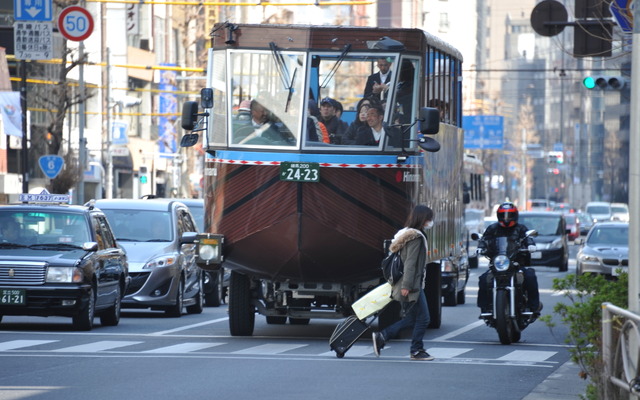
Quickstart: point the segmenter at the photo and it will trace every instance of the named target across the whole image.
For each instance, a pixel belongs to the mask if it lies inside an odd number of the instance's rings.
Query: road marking
[[[433,339],[433,341],[445,341],[451,338],[459,335],[476,328],[477,327],[485,324],[484,320],[479,320],[472,323],[470,324],[451,332],[447,334]]]
[[[58,342],[58,340],[14,340],[9,342],[0,343],[0,351],[12,350],[15,349],[33,346],[50,343]]]
[[[230,318],[226,317],[223,317],[225,318],[221,318],[190,325],[184,326],[177,328],[169,330],[161,331],[148,334],[150,336],[157,336],[186,330],[198,327],[216,323],[224,321],[226,321]]]
[[[271,355],[278,354],[295,349],[308,346],[307,344],[265,344],[263,345],[255,346],[245,349],[232,352],[230,354],[239,354],[262,355]]]
[[[96,352],[118,348],[137,344],[144,343],[139,341],[100,341],[96,342],[86,344],[74,346],[53,350],[51,351],[58,352]]]
[[[185,343],[153,349],[153,350],[142,351],[142,353],[149,353],[170,354],[175,353],[179,354],[191,352],[222,345],[227,344],[221,342],[219,343]]]
[[[474,350],[470,348],[453,348],[435,347],[433,348],[429,348],[428,351],[429,354],[437,358],[453,358],[465,353]]]
[[[517,350],[512,352],[497,359],[503,361],[521,361],[540,362],[545,361],[553,356],[557,354],[557,352],[549,351],[533,351]]]

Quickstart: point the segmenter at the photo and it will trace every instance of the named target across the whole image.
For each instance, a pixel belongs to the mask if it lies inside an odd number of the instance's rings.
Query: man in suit
[[[396,147],[400,147],[401,140],[400,133],[395,129],[390,127],[383,123],[384,113],[384,109],[379,105],[372,105],[367,112],[367,125],[360,127],[356,134],[355,145],[363,145],[378,146],[381,140],[385,140],[385,137],[388,137],[387,142],[384,144]]]
[[[377,65],[380,71],[369,76],[366,83],[364,93],[365,98],[372,96],[382,101],[386,99],[388,95],[389,83],[391,79],[391,73],[390,69],[391,63],[391,58],[378,58]]]

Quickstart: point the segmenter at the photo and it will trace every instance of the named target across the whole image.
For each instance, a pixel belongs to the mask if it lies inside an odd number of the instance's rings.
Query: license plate
[[[26,297],[25,290],[21,289],[0,289],[0,305],[26,305]]]
[[[301,182],[319,182],[319,173],[320,175],[319,163],[289,162],[281,162],[280,167],[280,180],[284,181]]]
[[[542,253],[538,251],[531,253],[531,258],[534,259],[541,259],[542,257]]]

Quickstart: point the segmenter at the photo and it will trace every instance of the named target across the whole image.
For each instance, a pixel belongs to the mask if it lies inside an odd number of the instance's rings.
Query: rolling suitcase
[[[339,324],[331,335],[329,342],[331,350],[335,351],[338,358],[343,358],[345,354],[360,337],[367,331],[371,324],[367,324],[366,322],[359,319],[354,315],[351,315]],[[376,319],[374,317],[371,322]]]

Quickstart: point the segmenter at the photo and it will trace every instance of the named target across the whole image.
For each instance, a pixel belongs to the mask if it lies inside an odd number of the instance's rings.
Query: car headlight
[[[173,254],[169,255],[165,255],[158,257],[146,263],[143,269],[151,269],[161,267],[166,267],[171,266],[175,263],[177,259],[176,255]]]
[[[83,276],[82,272],[79,268],[73,267],[55,267],[49,266],[47,270],[46,281],[48,283],[79,283],[83,281]]]
[[[504,271],[508,269],[509,267],[509,260],[507,256],[503,255],[499,255],[495,257],[494,262],[494,267],[495,267],[497,271]]]
[[[599,258],[593,255],[583,254],[581,255],[579,255],[578,260],[582,262],[599,262]]]
[[[454,272],[455,269],[452,261],[447,259],[443,259],[442,261],[441,259],[441,272]]]
[[[549,248],[554,249],[561,248],[563,247],[563,243],[562,239],[557,239],[550,243]]]

